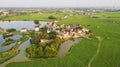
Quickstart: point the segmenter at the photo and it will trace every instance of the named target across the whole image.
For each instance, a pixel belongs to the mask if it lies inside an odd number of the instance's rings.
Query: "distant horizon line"
[[[46,7],[42,6],[44,7],[40,6],[42,7],[33,7],[35,6],[31,7],[19,7],[21,6],[14,7],[10,6],[12,7],[0,7],[1,8],[120,8],[120,6],[115,7],[117,6],[88,6],[90,7],[86,6],[76,7],[52,7],[54,6],[49,7],[45,6]]]

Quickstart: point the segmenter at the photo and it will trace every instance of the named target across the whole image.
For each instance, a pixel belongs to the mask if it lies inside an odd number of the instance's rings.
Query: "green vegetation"
[[[13,47],[13,48],[5,52],[0,53],[0,63],[2,63],[8,60],[12,57],[13,57],[18,54],[19,50],[18,52],[18,49]]]
[[[15,42],[15,40],[10,38],[9,38],[4,41],[6,42],[3,42],[2,46],[10,45],[11,44]]]
[[[35,25],[36,24],[39,24],[39,20],[34,20]]]
[[[6,66],[9,67],[42,67],[90,67],[88,66],[95,67],[120,67],[120,34],[120,16],[120,12],[105,12],[101,13],[95,13],[95,15],[101,16],[97,18],[93,18],[89,16],[83,15],[76,15],[71,17],[67,19],[59,20],[59,24],[67,24],[71,23],[76,24],[80,24],[85,27],[91,30],[92,31],[92,35],[90,40],[88,39],[84,39],[73,47],[71,50],[70,54],[62,58],[48,59],[32,60],[34,61],[29,62],[11,63]],[[98,36],[102,38],[104,40],[100,41],[97,38],[96,40],[96,36]],[[33,19],[33,17],[29,18],[30,20],[35,19],[36,19],[35,14]],[[23,17],[26,18],[28,19],[28,17]],[[44,19],[42,18],[38,17],[41,19]],[[97,54],[97,50],[99,50],[98,52]],[[93,61],[92,59],[93,57],[94,57]],[[6,19],[8,19],[7,17]],[[92,60],[92,62],[90,61]],[[10,20],[10,17],[9,18]]]
[[[17,30],[13,28],[5,30],[8,32],[15,32]]]
[[[57,19],[53,16],[49,16],[48,19]]]
[[[17,55],[19,53],[19,49],[18,48],[22,43],[28,39],[28,37],[27,36],[23,36],[23,37],[19,39],[16,43],[16,45],[9,50],[4,52],[1,52],[0,55],[0,63],[2,63]]]
[[[53,16],[58,19],[62,19],[60,18],[64,16],[64,14],[62,13],[58,13],[60,14],[54,13],[46,13],[38,14],[32,13],[34,14],[28,14],[22,15],[10,16],[0,19],[3,20],[34,20],[32,21],[37,20],[46,20],[46,21],[51,20],[47,18],[50,16]]]
[[[55,57],[57,54],[59,46],[63,41],[63,39],[58,38],[56,34],[56,32],[52,32],[48,34],[49,33],[45,32],[46,31],[46,27],[44,27],[42,31],[45,30],[45,31],[41,33],[36,32],[38,33],[36,33],[32,32],[31,35],[31,40],[32,46],[28,48],[27,47],[26,53],[27,51],[27,56],[30,58],[42,58]],[[41,41],[42,38],[44,42]]]

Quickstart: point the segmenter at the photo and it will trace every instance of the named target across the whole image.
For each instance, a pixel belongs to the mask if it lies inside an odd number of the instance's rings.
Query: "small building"
[[[87,32],[88,34],[89,30],[84,28],[82,30],[83,32]]]
[[[10,13],[5,11],[1,13],[3,14],[0,16],[8,16],[9,14]]]
[[[47,43],[51,41],[52,40],[42,39],[41,38],[40,42],[44,43],[42,42],[47,42]]]
[[[52,30],[52,28],[48,28],[47,31],[47,33],[50,33]]]
[[[60,30],[54,30],[58,33],[60,33]]]
[[[65,16],[62,18],[66,19],[70,17],[69,16]]]
[[[35,31],[37,32],[41,29],[39,27],[35,27]]]
[[[66,26],[63,24],[59,26],[61,27],[59,28],[64,28]]]
[[[69,33],[70,32],[64,31],[63,34],[63,38],[65,39],[69,39],[70,38]]]
[[[79,38],[80,36],[79,37],[78,33],[73,33],[75,34],[71,37],[75,38]]]
[[[53,22],[57,23],[59,21],[55,20]]]
[[[27,32],[27,28],[22,28],[20,32],[24,33]]]

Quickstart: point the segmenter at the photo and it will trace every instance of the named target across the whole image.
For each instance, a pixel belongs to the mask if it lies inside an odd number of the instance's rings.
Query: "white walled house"
[[[23,32],[27,32],[27,28],[22,28],[20,32],[25,33]]]
[[[70,38],[69,34],[70,33],[65,31],[63,34],[63,38],[65,39],[69,39]]]
[[[41,29],[39,27],[35,27],[35,31],[37,32]]]
[[[53,21],[56,23],[59,21],[55,20]]]
[[[89,30],[84,28],[83,29],[82,28],[83,32],[89,32]]]
[[[46,42],[44,43],[48,42],[46,43],[53,41],[51,40],[43,39],[39,40],[43,43]]]

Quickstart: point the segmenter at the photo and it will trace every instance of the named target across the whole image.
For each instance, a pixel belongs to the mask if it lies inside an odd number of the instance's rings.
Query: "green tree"
[[[48,19],[57,19],[53,16],[49,16]]]
[[[43,33],[41,37],[43,39],[49,39],[49,35],[47,33]]]
[[[44,57],[44,51],[42,46],[40,46],[39,48],[38,55],[39,53],[39,57]]]
[[[41,37],[40,33],[34,33],[36,34],[32,34],[31,37],[31,43],[36,44],[36,45],[39,44],[41,38],[40,35]]]
[[[34,20],[35,25],[36,24],[39,24],[39,20]]]
[[[17,30],[13,28],[5,30],[8,32],[15,32]]]
[[[56,37],[57,33],[53,31],[49,33],[49,39],[55,39],[57,36]]]
[[[45,56],[48,57],[52,57],[56,56],[56,50],[53,48],[51,48],[47,46],[45,50]]]
[[[32,58],[36,57],[36,53],[35,55],[36,51],[36,45],[35,44],[31,44],[33,45],[26,50],[28,54],[28,57]]]

